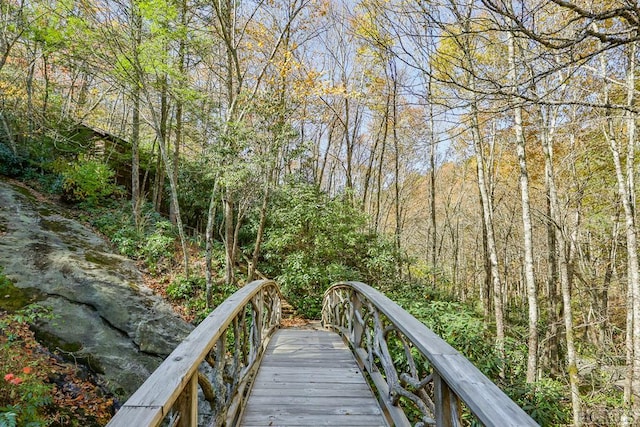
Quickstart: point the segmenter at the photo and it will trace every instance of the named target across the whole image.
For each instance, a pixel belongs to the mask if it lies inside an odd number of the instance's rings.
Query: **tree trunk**
[[[537,291],[534,274],[533,237],[529,188],[529,181],[526,156],[526,144],[524,133],[522,115],[522,108],[518,100],[512,98],[511,102],[517,103],[511,106],[514,112],[514,125],[517,157],[520,171],[519,180],[520,184],[523,228],[524,266],[524,280],[526,285],[528,306],[528,351],[526,381],[530,383],[536,382],[538,359],[538,304]],[[517,81],[515,36],[510,31],[508,49],[511,80],[514,96],[517,92]]]
[[[131,138],[132,150],[132,182],[131,196],[132,214],[137,228],[140,223],[140,217],[142,202],[140,199],[139,164],[140,121],[140,110],[141,98],[140,83],[137,77],[131,86],[132,108]],[[141,42],[142,34],[142,19],[139,12],[136,7],[133,12],[132,16],[133,22],[133,37],[134,43],[133,50],[136,57]]]
[[[176,104],[176,117],[175,140],[173,155],[173,179],[177,184],[179,176],[178,175],[179,159],[182,136],[183,116],[182,111],[182,102],[178,100]],[[170,220],[174,225],[176,222],[176,205],[172,202],[170,206]]]
[[[385,113],[383,118],[384,122],[381,151],[378,166],[376,187],[376,201],[374,219],[374,232],[377,233],[381,231],[380,226],[381,196],[382,198],[382,186],[383,168],[387,143],[389,124],[389,116],[391,100],[391,95],[387,94],[385,106]]]
[[[371,197],[369,193],[373,176],[373,170],[376,154],[378,150],[378,146],[380,142],[380,133],[376,132],[374,139],[374,143],[369,156],[363,184],[362,209],[368,213],[372,211]],[[385,122],[381,121],[381,126]]]
[[[637,251],[638,247],[635,220],[635,178],[634,163],[636,124],[635,113],[630,109],[625,113],[628,133],[626,160],[626,170],[623,170],[621,148],[616,136],[611,108],[606,108],[606,125],[604,130],[605,136],[609,144],[614,164],[619,195],[624,214],[627,252],[627,267],[628,307],[626,340],[628,375],[624,395],[624,406],[625,410],[621,420],[622,425],[628,425],[640,419],[640,362],[640,274]],[[627,105],[633,109],[635,102],[634,96],[635,86],[635,70],[636,44],[631,42],[628,53],[629,63],[627,73]],[[601,54],[601,73],[606,82],[606,57]],[[607,80],[604,87],[605,104],[609,104],[609,84]],[[627,412],[631,408],[631,419]]]
[[[229,285],[234,283],[235,279],[234,265],[235,265],[234,220],[234,212],[232,194],[231,189],[225,188],[223,199],[224,217],[224,231],[225,259],[225,283]]]
[[[394,195],[395,225],[394,238],[397,261],[397,273],[399,278],[402,279],[403,270],[402,249],[402,218],[400,192],[400,157],[399,138],[397,133],[398,123],[398,114],[397,110],[398,104],[397,93],[398,85],[396,68],[395,63],[391,60],[390,67],[390,73],[392,81],[392,133],[394,153]]]
[[[504,359],[504,350],[505,332],[503,306],[502,297],[502,285],[500,277],[495,239],[493,215],[493,207],[486,175],[487,175],[485,158],[483,152],[483,145],[479,127],[477,104],[474,99],[471,105],[472,111],[472,137],[475,150],[477,177],[477,183],[482,203],[482,208],[483,222],[486,234],[486,256],[489,262],[489,267],[492,286],[493,298],[493,304],[496,327],[496,346],[501,357]]]
[[[553,160],[553,147],[549,138],[543,137],[542,140],[547,174],[550,209],[550,219],[554,226],[554,235],[558,250],[557,257],[563,309],[563,317],[565,329],[565,338],[567,349],[567,367],[570,384],[574,426],[578,427],[582,426],[582,412],[578,384],[579,384],[574,334],[573,330],[574,326],[571,302],[571,290],[569,272],[568,250],[564,232],[564,227],[557,193]]]
[[[213,238],[214,226],[216,211],[217,185],[217,180],[216,178],[211,194],[209,206],[208,210],[207,223],[205,235],[206,244],[205,251],[205,265],[206,287],[206,305],[208,309],[212,308],[213,298],[212,299],[213,291],[212,258],[213,244]]]
[[[435,133],[435,124],[432,94],[432,75],[430,74],[428,78],[428,83],[427,87],[429,103],[429,127],[430,141],[429,163],[430,167],[429,176],[430,190],[429,194],[430,208],[431,232],[430,241],[431,239],[431,255],[432,285],[435,290],[437,283],[437,278],[436,271],[438,255],[437,235],[436,200],[436,159],[437,145]],[[454,250],[454,266],[457,261],[457,250]],[[454,268],[452,283],[456,283],[455,272],[456,268]]]
[[[270,184],[268,181],[265,186],[262,204],[260,211],[259,223],[252,257],[248,267],[247,282],[250,282],[255,279],[255,274],[264,234],[266,224],[268,203],[270,194]]]
[[[545,186],[547,206],[547,220],[546,224],[548,253],[547,258],[548,269],[547,276],[547,296],[549,316],[549,329],[546,339],[546,350],[547,368],[552,378],[557,378],[560,374],[560,356],[558,350],[560,346],[559,333],[558,326],[561,318],[557,298],[559,297],[558,290],[559,273],[558,272],[558,258],[556,238],[556,225],[551,215],[550,190],[550,182],[551,172],[549,163],[545,158]]]
[[[140,219],[142,203],[140,196],[140,185],[139,178],[140,174],[139,167],[139,151],[140,129],[140,91],[138,85],[134,83],[132,93],[133,107],[132,118],[132,133],[131,137],[132,155],[132,179],[131,202],[133,218],[137,228],[140,223]]]
[[[144,79],[144,75],[139,63],[136,63],[137,71],[137,76],[140,80],[140,91],[144,94],[146,102],[151,106],[150,111],[153,126],[157,136],[162,160],[165,165],[166,173],[169,179],[171,199],[175,205],[176,221],[176,225],[179,234],[183,256],[183,262],[185,277],[188,279],[190,275],[189,260],[189,254],[187,245],[187,241],[181,217],[178,199],[178,189],[176,181],[174,179],[173,166],[166,148],[166,142],[161,131],[160,116],[159,118],[157,112],[153,107],[153,100],[147,89],[147,85]]]
[[[160,96],[160,116],[159,131],[163,138],[157,138],[159,146],[169,139],[168,125],[169,119],[169,103],[168,101],[166,75],[162,75],[160,85],[161,89]],[[165,169],[163,165],[162,149],[159,147],[159,155],[156,164],[156,175],[154,184],[153,199],[154,207],[157,212],[161,212],[162,206],[162,201],[164,193],[165,175]]]
[[[173,156],[173,180],[177,183],[179,179],[180,149],[181,149],[183,133],[183,102],[179,93],[176,100],[176,119],[175,142]],[[184,37],[181,37],[179,42],[178,57],[178,72],[179,76],[183,76],[185,73],[185,66],[186,46]],[[180,19],[183,29],[186,25],[186,5],[185,1],[181,1]],[[175,224],[177,222],[176,215],[176,207],[174,203],[171,203],[170,210],[170,221]],[[182,87],[182,83],[178,84]]]

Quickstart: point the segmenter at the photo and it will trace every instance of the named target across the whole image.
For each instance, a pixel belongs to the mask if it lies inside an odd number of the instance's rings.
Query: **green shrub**
[[[462,304],[448,301],[427,301],[423,296],[405,294],[403,298],[391,296],[414,316],[466,357],[487,376],[494,379],[498,377],[502,362],[495,348],[489,328],[480,316]]]
[[[18,176],[22,173],[23,169],[24,159],[18,155],[15,154],[9,147],[2,143],[0,143],[0,175],[6,175],[4,176],[14,177]]]
[[[367,280],[388,268],[387,251],[378,257],[374,248],[382,241],[366,233],[366,219],[347,196],[332,198],[315,186],[304,183],[292,183],[279,189],[274,195],[263,247],[264,259],[262,265],[263,272],[272,277],[281,285],[285,297],[295,308],[298,313],[308,318],[317,318],[320,314],[323,293],[331,283],[344,280]]]
[[[555,425],[569,425],[571,420],[570,406],[567,397],[570,393],[565,384],[549,379],[543,379],[539,381],[531,384],[523,383],[512,385],[504,391],[537,422],[542,426]]]
[[[118,209],[93,208],[94,214],[91,223],[102,233],[109,237],[120,253],[131,258],[144,260],[151,273],[155,274],[161,272],[165,263],[173,258],[175,250],[176,233],[174,227],[170,222],[165,220],[158,214],[146,207],[137,226],[133,222],[129,203],[125,203]]]
[[[159,221],[155,223],[153,232],[145,237],[144,242],[140,249],[143,256],[149,268],[152,273],[157,273],[160,265],[164,259],[170,259],[174,251],[176,238],[173,225],[167,221]]]
[[[75,203],[82,202],[86,202],[93,205],[117,193],[118,189],[114,181],[115,172],[108,165],[100,161],[92,159],[81,159],[73,164],[64,173],[63,192],[64,200]]]
[[[132,224],[126,224],[112,235],[111,240],[117,247],[120,253],[131,258],[138,259],[140,255],[139,248],[140,243],[143,239],[143,237]]]
[[[194,296],[197,290],[201,290],[205,288],[205,279],[198,277],[192,277],[188,279],[183,276],[179,276],[166,288],[167,295],[174,300],[186,299]]]

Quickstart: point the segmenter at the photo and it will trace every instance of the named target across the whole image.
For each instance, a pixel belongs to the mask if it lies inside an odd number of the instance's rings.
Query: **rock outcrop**
[[[86,362],[121,399],[128,397],[192,329],[191,325],[180,319],[164,301],[144,286],[141,276],[133,262],[112,252],[109,246],[102,238],[80,223],[67,217],[57,207],[38,201],[27,190],[0,180],[0,265],[17,288],[38,299],[40,304],[51,308],[54,316],[39,326],[39,333],[51,345],[58,347],[70,357]]]

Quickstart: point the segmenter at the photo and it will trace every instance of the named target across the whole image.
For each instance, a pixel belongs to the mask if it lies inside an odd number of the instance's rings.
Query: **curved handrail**
[[[479,421],[486,426],[535,426],[539,425],[463,356],[423,324],[382,293],[361,282],[341,282],[335,284],[324,293],[322,320],[324,326],[336,330],[349,342],[359,363],[365,368],[374,384],[380,401],[388,417],[397,426],[409,426],[413,420],[415,426],[435,425],[442,426],[462,426],[463,406]]]
[[[107,425],[109,427],[157,426],[167,419],[170,426],[223,425],[235,425],[240,415],[242,403],[248,381],[253,375],[270,336],[281,323],[281,293],[275,282],[268,280],[259,280],[247,284],[218,306],[164,361],[128,400]],[[198,395],[211,409],[211,419],[198,421]]]

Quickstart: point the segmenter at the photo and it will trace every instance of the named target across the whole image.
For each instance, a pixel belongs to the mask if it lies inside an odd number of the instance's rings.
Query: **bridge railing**
[[[397,426],[460,426],[465,418],[490,426],[538,426],[536,422],[531,418],[468,360],[418,320],[380,292],[360,282],[342,282],[334,285],[324,294],[322,324],[339,332],[349,343],[359,363],[367,372],[375,387],[381,405],[391,423]]]
[[[164,361],[147,380],[127,401],[106,426],[110,427],[159,426],[194,427],[198,425],[236,425],[247,389],[248,381],[257,369],[262,354],[271,335],[280,324],[281,316],[281,294],[275,282],[266,280],[253,281],[239,290],[217,307]],[[198,415],[198,405],[204,405],[207,410]]]

